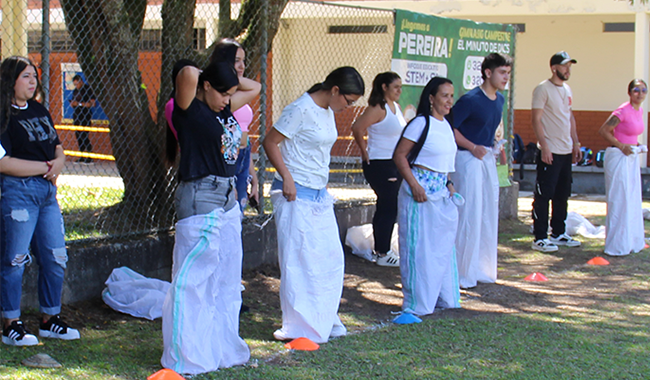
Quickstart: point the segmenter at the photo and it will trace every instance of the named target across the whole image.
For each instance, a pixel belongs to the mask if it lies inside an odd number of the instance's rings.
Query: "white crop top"
[[[393,153],[406,122],[400,109],[398,103],[393,103],[397,112],[393,113],[388,105],[385,105],[386,115],[384,119],[377,123],[371,125],[368,129],[368,143],[367,147],[368,155],[370,160],[385,160],[392,159]]]
[[[453,132],[451,127],[447,120],[440,121],[429,115],[430,124],[428,134],[422,149],[413,164],[422,166],[434,171],[444,173],[455,172],[455,159],[457,148]],[[423,116],[418,116],[408,125],[404,134],[404,138],[412,141],[417,142],[425,126],[425,120]]]

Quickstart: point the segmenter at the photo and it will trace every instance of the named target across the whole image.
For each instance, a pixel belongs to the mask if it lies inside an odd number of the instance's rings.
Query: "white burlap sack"
[[[458,218],[457,206],[452,203],[447,188],[432,195],[427,195],[428,201],[421,203],[415,202],[411,194],[409,185],[404,181],[401,186],[398,198],[399,210],[398,214],[400,257],[400,266],[404,298],[402,311],[417,315],[425,315],[433,313],[436,306],[443,308],[460,308],[460,295],[455,250],[454,250]]]
[[[279,190],[270,195],[273,203],[278,239],[278,252],[281,275],[280,297],[282,309],[282,328],[273,334],[279,339],[291,339],[305,337],[317,343],[326,343],[330,337],[345,335],[346,331],[337,314],[343,288],[344,270],[344,257],[333,207],[333,198],[329,197],[319,202],[298,199],[288,203]]]
[[[174,250],[173,280],[163,306],[163,335],[164,349],[161,361],[163,367],[171,369],[181,374],[197,374],[246,363],[250,356],[249,347],[239,335],[239,313],[241,305],[241,283],[242,253],[240,211],[238,206],[226,212],[220,208],[206,215],[197,215],[180,220],[176,225],[176,239]]]
[[[638,252],[645,247],[641,187],[641,179],[638,154],[625,155],[617,148],[611,147],[606,150],[604,163],[607,205],[605,253],[614,256],[626,255],[632,252]]]
[[[458,151],[456,158],[456,171],[450,174],[457,192],[465,198],[465,205],[459,209],[459,216],[458,231],[456,239],[456,251],[460,286],[464,288],[476,287],[477,282],[494,283],[497,278],[498,215],[499,209],[499,183],[494,154],[487,153],[481,161],[475,157],[468,151]]]
[[[102,299],[107,305],[117,311],[141,318],[152,320],[162,316],[162,308],[164,300],[170,286],[169,282],[156,279],[148,278],[134,271],[127,267],[120,267],[114,269],[105,283],[106,287],[102,293]]]
[[[348,228],[345,240],[345,245],[351,248],[352,253],[361,257],[369,261],[373,261],[374,242],[373,229],[372,224],[365,224],[363,225],[355,226]],[[398,228],[396,224],[391,237],[391,250],[396,253],[399,253],[398,234]]]

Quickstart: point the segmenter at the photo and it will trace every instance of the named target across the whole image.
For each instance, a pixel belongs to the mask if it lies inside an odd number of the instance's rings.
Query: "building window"
[[[67,30],[50,30],[51,52],[70,52],[75,50],[73,41],[69,35]],[[42,30],[32,30],[28,32],[28,52],[33,53],[39,53],[42,47],[42,43],[41,39],[42,35]]]
[[[162,38],[161,34],[162,30],[160,29],[143,29],[141,35],[140,46],[140,50],[147,51],[161,51],[162,47]]]
[[[388,29],[387,25],[335,25],[328,27],[328,33],[331,34],[378,34],[387,33]]]
[[[514,23],[516,24],[512,24],[516,29],[517,33],[525,33],[526,31],[526,24],[524,23]]]
[[[622,22],[620,23],[603,23],[603,32],[607,33],[608,32],[634,32],[635,30],[635,24],[632,22]]]
[[[205,50],[206,46],[206,29],[204,28],[194,28],[193,31],[193,45],[194,49],[200,51]]]

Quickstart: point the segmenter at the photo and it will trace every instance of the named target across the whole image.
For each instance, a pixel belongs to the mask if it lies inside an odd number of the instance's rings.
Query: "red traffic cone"
[[[318,350],[320,346],[316,343],[305,337],[301,337],[293,340],[285,344],[284,346],[289,349],[299,350],[306,351],[313,351]]]
[[[611,264],[607,260],[601,257],[596,257],[594,258],[593,258],[586,263],[589,265],[600,265],[602,266]]]
[[[533,273],[524,278],[525,281],[538,282],[548,281],[548,278],[541,273],[537,272],[536,272],[534,273]]]
[[[147,380],[184,380],[186,379],[174,371],[170,369],[163,369],[147,377]]]

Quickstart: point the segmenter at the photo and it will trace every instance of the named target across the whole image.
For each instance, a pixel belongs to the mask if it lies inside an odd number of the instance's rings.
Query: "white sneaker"
[[[39,343],[37,338],[24,328],[23,322],[18,320],[11,323],[9,327],[4,327],[2,335],[2,342],[7,345],[16,346],[29,346],[36,345]]]
[[[273,335],[276,340],[283,341],[291,340],[291,338],[287,336],[286,332],[282,329],[277,329],[273,334]]]
[[[46,338],[51,338],[65,340],[75,340],[81,338],[78,330],[71,328],[57,315],[51,317],[47,322],[41,322],[39,332],[39,336]]]
[[[378,256],[376,260],[377,265],[381,266],[390,267],[399,267],[400,265],[399,259],[400,261],[399,255],[394,252],[391,250],[384,256],[380,257]]]
[[[553,243],[548,239],[541,239],[533,242],[531,246],[533,250],[536,250],[541,252],[545,252],[545,253],[558,251],[558,246]]]
[[[565,233],[555,237],[551,236],[549,239],[551,242],[558,246],[563,245],[563,246],[572,247],[579,247],[581,244],[581,242],[572,238],[572,237]]]

